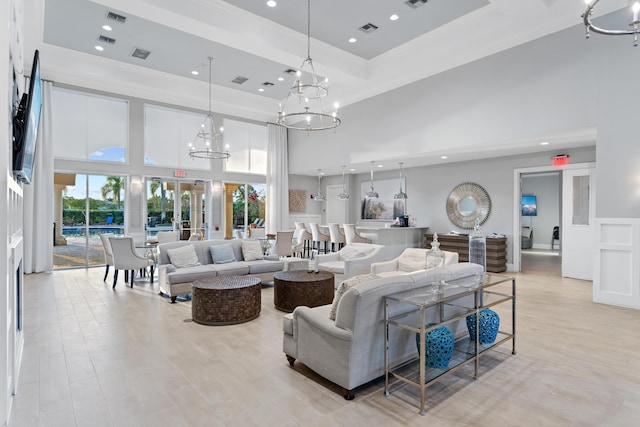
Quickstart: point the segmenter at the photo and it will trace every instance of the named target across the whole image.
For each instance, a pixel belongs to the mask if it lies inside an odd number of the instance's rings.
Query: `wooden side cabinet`
[[[486,245],[487,271],[496,273],[506,271],[506,251],[507,241],[506,237],[486,237]],[[459,262],[468,262],[469,258],[469,240],[468,236],[460,235],[456,235],[438,234],[438,239],[440,243],[440,249],[447,251],[459,253]],[[430,249],[433,236],[432,232],[425,234],[425,247]]]

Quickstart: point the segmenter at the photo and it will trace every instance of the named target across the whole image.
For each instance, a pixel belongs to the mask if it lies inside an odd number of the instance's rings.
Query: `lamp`
[[[212,71],[212,57],[208,57],[209,61],[209,109],[200,130],[196,136],[195,141],[189,144],[189,155],[193,158],[216,159],[228,159],[230,155],[229,151],[223,151],[222,146],[222,126],[219,133],[216,129],[211,110],[211,97],[212,81],[211,77]]]
[[[322,98],[328,95],[328,78],[318,83],[318,81],[310,54],[310,0],[308,0],[307,33],[307,57],[303,62],[296,74],[296,78],[284,102],[280,103],[277,123],[289,129],[310,131],[325,130],[335,128],[341,123],[338,113],[338,103],[334,103],[334,111],[330,113],[326,112],[322,104]],[[291,99],[297,100],[298,106],[304,106],[287,114],[286,108],[296,108],[296,106],[287,105]],[[304,71],[308,65],[310,77],[305,78]]]
[[[346,166],[342,165],[342,174],[343,182],[342,191],[338,196],[338,200],[344,201],[349,200],[349,195],[346,191],[345,180],[345,170]]]
[[[618,29],[620,30],[600,28],[594,25],[591,21],[595,5],[601,0],[586,0],[587,6],[585,11],[582,16],[586,29],[586,38],[590,38],[590,32],[593,31],[593,32],[605,35],[633,35],[633,45],[638,47],[638,36],[640,33],[640,23],[639,18],[640,6],[640,2],[635,2],[632,7],[633,16],[632,20],[628,25],[632,29]]]
[[[400,168],[400,186],[399,193],[398,193],[394,195],[394,199],[405,199],[405,201],[408,197],[407,194],[403,191],[402,186],[402,168],[403,162],[399,162]]]
[[[317,193],[314,198],[315,201],[321,202],[326,200],[324,195],[321,192],[321,186],[322,176],[323,174],[321,169],[318,169],[318,174],[319,172],[318,179],[318,189]]]
[[[370,191],[366,193],[365,197],[368,199],[373,198],[379,198],[379,194],[378,193],[374,191],[373,182],[373,167],[374,161],[371,161],[371,186]]]

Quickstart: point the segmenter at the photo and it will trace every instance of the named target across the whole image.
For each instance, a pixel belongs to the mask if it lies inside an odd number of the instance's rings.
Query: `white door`
[[[563,206],[562,225],[560,231],[560,243],[562,259],[562,276],[586,280],[593,280],[594,239],[593,234],[595,229],[593,224],[595,216],[595,168],[583,168],[582,169],[564,170],[563,175]]]
[[[338,200],[338,196],[342,191],[342,185],[330,185],[326,187],[326,224],[332,223],[345,224],[347,217],[347,210],[349,201]]]

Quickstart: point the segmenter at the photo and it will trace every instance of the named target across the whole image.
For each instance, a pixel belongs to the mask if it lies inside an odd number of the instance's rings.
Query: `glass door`
[[[225,237],[230,238],[264,237],[264,230],[266,215],[266,186],[263,184],[243,184],[225,183]]]
[[[147,237],[156,236],[159,231],[171,231],[175,229],[175,194],[176,182],[158,178],[147,180]]]
[[[55,214],[53,237],[53,247],[54,268],[73,268],[103,265],[105,261],[103,248],[99,237],[100,233],[113,233],[120,236],[124,235],[124,226],[125,192],[126,178],[122,176],[108,176],[55,173],[54,178],[54,192]]]
[[[206,194],[204,181],[196,181],[193,183],[183,181],[179,182],[180,196],[180,240],[188,240],[191,235],[198,234],[203,239],[206,235],[205,210]]]

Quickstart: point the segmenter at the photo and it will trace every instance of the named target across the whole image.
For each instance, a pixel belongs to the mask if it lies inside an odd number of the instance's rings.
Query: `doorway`
[[[54,269],[83,268],[105,264],[104,251],[98,234],[111,233],[120,236],[124,235],[125,201],[126,176],[107,176],[99,175],[54,173],[54,195],[53,260]]]

